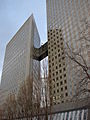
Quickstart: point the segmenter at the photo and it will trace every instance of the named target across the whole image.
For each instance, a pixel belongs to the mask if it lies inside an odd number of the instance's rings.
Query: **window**
[[[61,88],[61,91],[63,91],[63,88]]]
[[[61,40],[63,40],[62,37]]]
[[[61,28],[59,31],[61,32]]]
[[[62,34],[59,35],[62,36]]]
[[[62,85],[63,83],[61,80],[60,84]]]
[[[67,69],[63,68],[64,71]]]
[[[60,54],[57,55],[60,57]]]
[[[58,69],[57,65],[56,68],[57,69]]]
[[[63,61],[65,58],[66,57],[62,57]]]
[[[52,63],[52,66],[54,66],[54,63]]]
[[[61,94],[61,98],[63,98],[63,94]]]
[[[62,71],[63,70],[60,70],[60,74]]]
[[[62,56],[64,53],[65,52],[62,52]]]
[[[62,45],[63,45],[62,41],[61,44]]]
[[[51,73],[51,70],[49,70],[49,73]]]
[[[59,89],[57,89],[57,93],[59,93]]]
[[[65,79],[64,82],[65,83],[67,83]]]
[[[55,33],[58,34],[58,32]]]
[[[54,57],[57,58],[57,56]]]
[[[62,79],[62,76],[60,76],[60,79]]]
[[[64,103],[64,101],[61,102]]]
[[[50,59],[49,62],[51,62]]]
[[[59,67],[61,67],[61,64],[59,64]]]
[[[66,77],[66,74],[64,74],[64,77]]]
[[[57,86],[59,86],[59,83],[57,83]]]
[[[65,65],[65,63],[62,64]]]
[[[67,90],[67,86],[65,86],[65,90]]]
[[[56,72],[56,75],[58,75],[58,72]]]
[[[57,51],[60,52],[60,49]]]
[[[61,47],[61,50],[63,50],[63,47]]]
[[[53,45],[50,46],[53,47]]]
[[[56,80],[58,80],[58,77],[56,77]]]
[[[54,58],[52,58],[52,61],[54,61]]]
[[[68,93],[64,94],[67,96],[68,96]]]

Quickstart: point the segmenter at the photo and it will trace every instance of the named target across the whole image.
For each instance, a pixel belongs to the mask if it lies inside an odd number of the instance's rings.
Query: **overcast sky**
[[[3,63],[5,51],[6,44],[8,43],[13,36],[23,24],[32,13],[34,14],[35,19],[37,26],[40,36],[42,43],[44,43],[46,41],[47,37],[46,32],[47,34],[46,15],[46,0],[0,0],[0,79],[1,81],[1,76]]]

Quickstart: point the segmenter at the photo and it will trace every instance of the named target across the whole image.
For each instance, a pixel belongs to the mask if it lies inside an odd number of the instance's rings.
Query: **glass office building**
[[[40,86],[41,82],[39,81],[40,73],[40,62],[36,60],[33,59],[33,47],[38,48],[40,47],[40,38],[37,29],[34,19],[33,15],[31,15],[28,19],[18,31],[15,35],[10,41],[7,45],[6,48],[4,63],[3,68],[1,81],[1,85],[0,104],[4,103],[9,94],[17,94],[20,87],[23,82],[29,78],[33,76],[33,81],[31,81],[33,84],[33,89],[34,93],[32,94],[35,94],[35,89],[37,92],[38,88],[40,91]]]
[[[65,43],[69,43],[68,44],[72,50],[76,50],[82,49],[82,53],[84,57],[87,62],[87,64],[90,64],[90,51],[89,47],[90,43],[84,40],[78,40],[80,39],[82,35],[81,33],[84,29],[86,33],[86,22],[87,20],[89,24],[90,22],[90,11],[89,13],[90,5],[90,1],[88,0],[47,0],[47,21],[48,39],[48,50],[49,68],[49,73],[51,77],[50,84],[51,101],[55,104],[61,103],[66,101],[74,95],[77,87],[78,79],[75,74],[75,72],[78,68],[73,67],[76,65],[71,60],[65,57]],[[88,34],[90,30],[87,27],[87,32]]]

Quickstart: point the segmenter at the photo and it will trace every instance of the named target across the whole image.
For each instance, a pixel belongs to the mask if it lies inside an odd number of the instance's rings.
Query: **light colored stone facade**
[[[50,97],[54,104],[59,103],[57,104],[62,103],[68,99],[68,92],[67,83],[66,68],[66,62],[65,55],[64,46],[64,42],[61,29],[52,29],[48,31],[48,54],[49,68],[50,82],[49,80],[50,90],[50,96],[52,97]]]

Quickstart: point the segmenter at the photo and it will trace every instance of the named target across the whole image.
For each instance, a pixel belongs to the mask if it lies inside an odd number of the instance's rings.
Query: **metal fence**
[[[81,101],[74,102],[70,102],[57,105],[53,106],[52,106],[51,110],[49,107],[48,110],[47,114],[46,115],[45,111],[41,111],[43,112],[38,115],[33,115],[32,119],[30,116],[23,116],[15,118],[8,119],[3,116],[4,117],[0,120],[90,120],[90,98],[87,99],[85,99]]]

